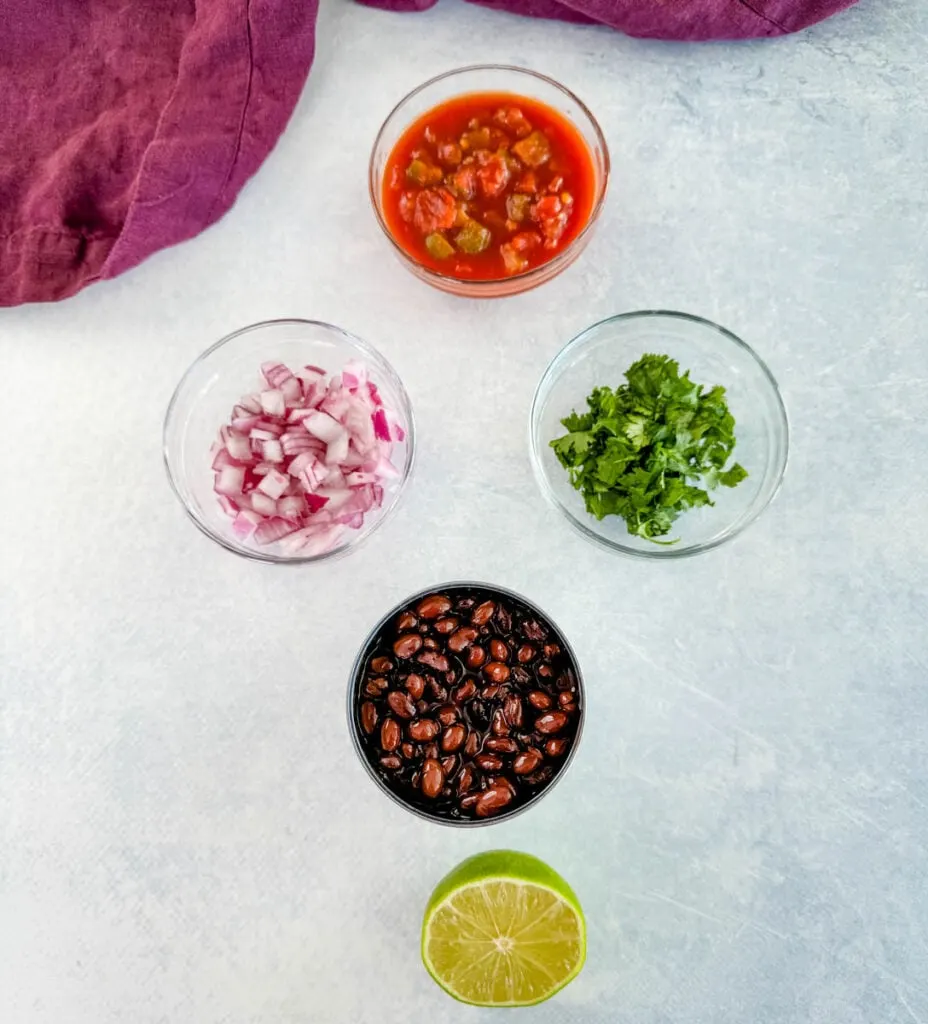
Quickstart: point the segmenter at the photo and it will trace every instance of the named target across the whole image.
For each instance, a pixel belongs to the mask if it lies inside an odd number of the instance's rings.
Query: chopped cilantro
[[[725,389],[718,385],[707,390],[689,379],[689,371],[680,375],[678,363],[666,355],[645,354],[624,373],[627,382],[614,389],[597,386],[587,399],[588,413],[572,413],[561,421],[567,433],[549,443],[568,472],[572,485],[584,495],[587,511],[600,520],[611,514],[624,517],[629,533],[659,543],[676,543],[656,540],[668,534],[679,514],[687,509],[714,504],[708,493],[719,485],[734,487],[749,475],[738,462],[724,469],[735,446],[734,421],[725,400]]]

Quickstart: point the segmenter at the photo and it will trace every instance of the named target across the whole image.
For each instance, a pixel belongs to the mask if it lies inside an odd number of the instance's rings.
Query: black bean
[[[425,687],[425,680],[421,675],[415,674],[410,674],[407,678],[405,684],[407,690],[414,700],[419,700],[423,698]]]
[[[532,619],[527,619],[522,626],[522,633],[528,640],[542,641],[546,639],[548,634],[547,630],[536,620]]]
[[[417,615],[423,619],[435,619],[447,613],[452,608],[452,603],[446,596],[435,594],[421,600],[416,609]]]

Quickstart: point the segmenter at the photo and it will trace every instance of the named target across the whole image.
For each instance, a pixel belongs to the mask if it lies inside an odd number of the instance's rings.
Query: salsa
[[[382,201],[386,223],[394,240],[417,262],[444,275],[467,280],[496,280],[523,273],[554,259],[583,229],[590,217],[597,187],[592,155],[580,133],[565,116],[537,100],[509,93],[474,93],[453,98],[427,112],[409,127],[393,148],[385,168]]]

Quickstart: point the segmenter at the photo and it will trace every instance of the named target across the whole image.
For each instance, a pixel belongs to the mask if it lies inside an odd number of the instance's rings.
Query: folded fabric
[[[155,3],[116,0],[0,0],[0,305],[65,298],[96,279],[112,277],[132,267],[158,249],[196,235],[223,214],[275,144],[297,102],[312,61],[317,0],[159,0]]]
[[[587,23],[599,23],[613,27],[633,36],[681,40],[730,39],[772,36],[798,31],[852,5],[857,0],[468,0],[482,6],[517,14]],[[438,0],[359,0],[370,6],[397,11],[417,11],[431,8]]]

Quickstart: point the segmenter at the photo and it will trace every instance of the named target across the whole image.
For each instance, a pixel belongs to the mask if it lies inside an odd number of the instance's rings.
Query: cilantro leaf
[[[738,462],[724,469],[735,447],[734,421],[725,399],[725,389],[719,385],[706,389],[690,380],[689,371],[680,374],[678,363],[667,355],[645,354],[625,371],[626,382],[615,389],[599,385],[587,397],[588,412],[573,412],[561,421],[568,433],[549,442],[560,462],[568,472],[572,485],[583,494],[587,511],[600,520],[611,514],[623,517],[629,533],[661,544],[675,543],[659,539],[668,535],[678,515],[689,509],[713,504],[708,492],[718,486],[735,487],[749,474]]]

